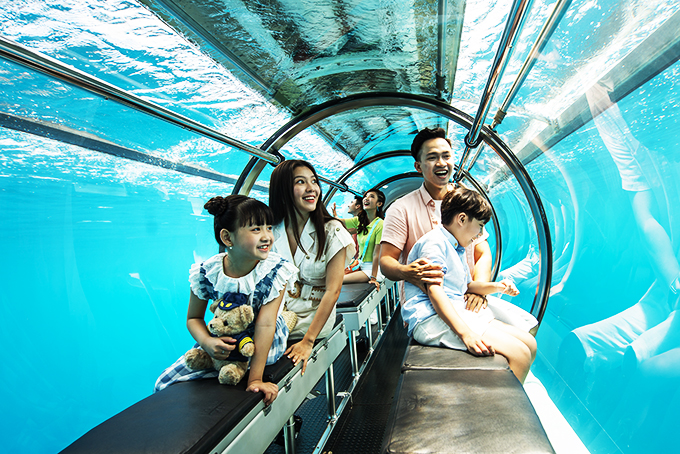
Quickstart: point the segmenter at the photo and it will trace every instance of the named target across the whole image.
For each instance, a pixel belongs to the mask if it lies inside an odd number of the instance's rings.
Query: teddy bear
[[[214,336],[219,337],[228,336],[236,339],[236,347],[225,360],[218,360],[211,357],[204,350],[196,348],[191,349],[184,355],[187,366],[193,370],[202,370],[214,367],[219,373],[218,379],[220,383],[234,385],[241,381],[247,371],[249,358],[253,356],[255,347],[252,337],[254,332],[254,312],[252,307],[248,304],[247,295],[231,293],[212,303],[209,310],[214,313],[214,317],[207,325],[209,332]]]

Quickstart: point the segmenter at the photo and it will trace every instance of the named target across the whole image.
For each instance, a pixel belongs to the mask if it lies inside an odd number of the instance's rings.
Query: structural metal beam
[[[211,139],[238,149],[265,161],[276,164],[281,161],[280,156],[267,153],[255,147],[240,141],[182,115],[151,102],[70,66],[0,36],[0,57],[1,57],[45,74],[124,105],[163,120]]]
[[[443,116],[468,129],[472,126],[472,118],[463,112],[443,102],[423,96],[399,93],[371,93],[355,95],[321,104],[296,117],[283,126],[264,143],[262,149],[276,152],[299,133],[308,127],[332,115],[351,110],[374,106],[389,106],[410,107],[427,111]],[[487,127],[483,126],[479,135],[504,162],[516,179],[526,198],[533,216],[537,234],[540,257],[537,288],[531,310],[532,314],[540,321],[546,309],[552,273],[552,248],[547,218],[538,192],[522,164],[498,135]]]
[[[454,181],[458,181],[461,177],[461,173],[466,167],[467,160],[472,149],[478,147],[482,141],[480,136],[481,130],[491,105],[494,95],[511,54],[512,48],[526,17],[531,4],[533,0],[514,0],[498,49],[491,68],[490,73],[476,115],[464,140],[466,146],[458,166],[458,170],[454,176]]]

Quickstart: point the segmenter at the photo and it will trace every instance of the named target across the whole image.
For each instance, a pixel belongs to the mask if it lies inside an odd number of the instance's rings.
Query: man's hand
[[[434,264],[425,258],[420,258],[402,267],[402,271],[405,280],[419,287],[423,292],[427,293],[426,286],[429,285],[442,285],[444,274],[441,265]]]

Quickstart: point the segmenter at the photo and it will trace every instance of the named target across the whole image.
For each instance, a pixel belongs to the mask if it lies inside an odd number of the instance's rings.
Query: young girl
[[[297,324],[290,334],[291,339],[299,340],[284,352],[296,363],[303,361],[303,374],[315,340],[327,336],[332,329],[335,321],[335,306],[341,290],[345,267],[354,256],[355,250],[351,236],[339,221],[330,216],[321,201],[322,196],[317,175],[311,164],[301,160],[287,160],[278,165],[271,174],[269,198],[274,217],[274,251],[295,264],[300,270],[286,292],[285,301],[287,309],[296,313],[298,317]]]
[[[459,187],[446,194],[441,204],[442,225],[422,236],[414,245],[409,255],[409,263],[419,258],[425,258],[441,266],[444,273],[442,284],[427,285],[426,292],[406,281],[405,288],[406,300],[402,307],[403,322],[408,323],[408,334],[421,344],[467,350],[474,355],[487,356],[497,353],[507,358],[510,369],[523,384],[536,353],[536,340],[528,333],[494,319],[491,309],[486,307],[474,310],[466,309],[464,296],[468,291],[481,295],[500,292],[513,296],[519,293],[511,281],[491,282],[472,281],[465,256],[465,248],[481,235],[483,227],[491,215],[491,208],[481,195],[467,188]]]
[[[350,232],[356,229],[358,242],[360,269],[349,272],[344,276],[343,283],[355,283],[368,282],[374,284],[379,290],[379,268],[380,246],[384,215],[382,209],[385,202],[385,195],[378,189],[371,189],[364,194],[363,203],[363,211],[353,218],[341,219]],[[333,204],[333,215],[337,216],[335,204]]]
[[[227,252],[218,254],[201,263],[196,263],[191,267],[189,279],[191,290],[187,320],[187,328],[199,346],[215,359],[226,360],[235,346],[235,340],[230,337],[212,337],[204,321],[208,300],[217,300],[234,293],[245,294],[255,313],[255,354],[251,359],[247,391],[264,393],[264,402],[269,405],[276,397],[278,392],[277,384],[261,381],[265,364],[272,364],[281,357],[285,348],[288,329],[278,313],[284,293],[286,283],[298,270],[276,253],[269,253],[274,240],[272,230],[273,215],[270,209],[262,202],[240,195],[233,195],[226,197],[214,197],[203,206],[214,218],[215,237],[219,245],[225,247]],[[187,367],[183,355],[160,376],[156,383],[155,392],[176,382],[218,376],[215,370],[193,371]]]

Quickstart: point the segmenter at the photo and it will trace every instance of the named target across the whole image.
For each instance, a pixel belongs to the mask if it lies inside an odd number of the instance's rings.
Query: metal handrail
[[[490,128],[495,131],[498,125],[501,124],[507,113],[509,107],[546,45],[548,41],[556,29],[571,3],[571,0],[559,0],[541,30],[533,46],[523,64],[519,72],[500,107],[495,115]],[[470,171],[480,156],[483,146],[477,147],[475,154],[467,165],[465,170]]]
[[[258,158],[277,165],[283,159],[278,155],[265,152],[260,149],[230,137],[218,131],[152,102],[143,99],[129,92],[54,59],[0,36],[0,56],[6,59],[40,72],[124,105],[163,120],[211,139],[238,149]]]
[[[473,120],[471,116],[443,102],[423,96],[399,93],[370,93],[353,95],[321,104],[292,119],[272,135],[263,145],[263,149],[279,150],[290,140],[306,128],[330,116],[350,110],[376,106],[403,106],[429,111],[449,119],[469,129]],[[484,141],[501,157],[517,180],[528,202],[536,227],[540,258],[537,287],[531,311],[540,322],[547,306],[552,272],[552,248],[547,217],[537,190],[523,165],[511,150],[495,132],[484,126],[481,133]]]
[[[481,144],[481,140],[480,136],[481,130],[491,105],[492,100],[508,61],[515,41],[525,19],[530,6],[533,0],[514,0],[496,55],[492,64],[491,70],[475,117],[469,131],[464,140],[466,146],[458,166],[458,170],[454,176],[454,181],[459,181],[471,150],[477,147]]]
[[[501,123],[506,114],[508,109],[514,98],[547,44],[548,41],[556,29],[571,3],[571,0],[558,0],[553,10],[541,30],[533,46],[523,64],[514,82],[494,118],[491,128],[495,130],[496,126]]]

